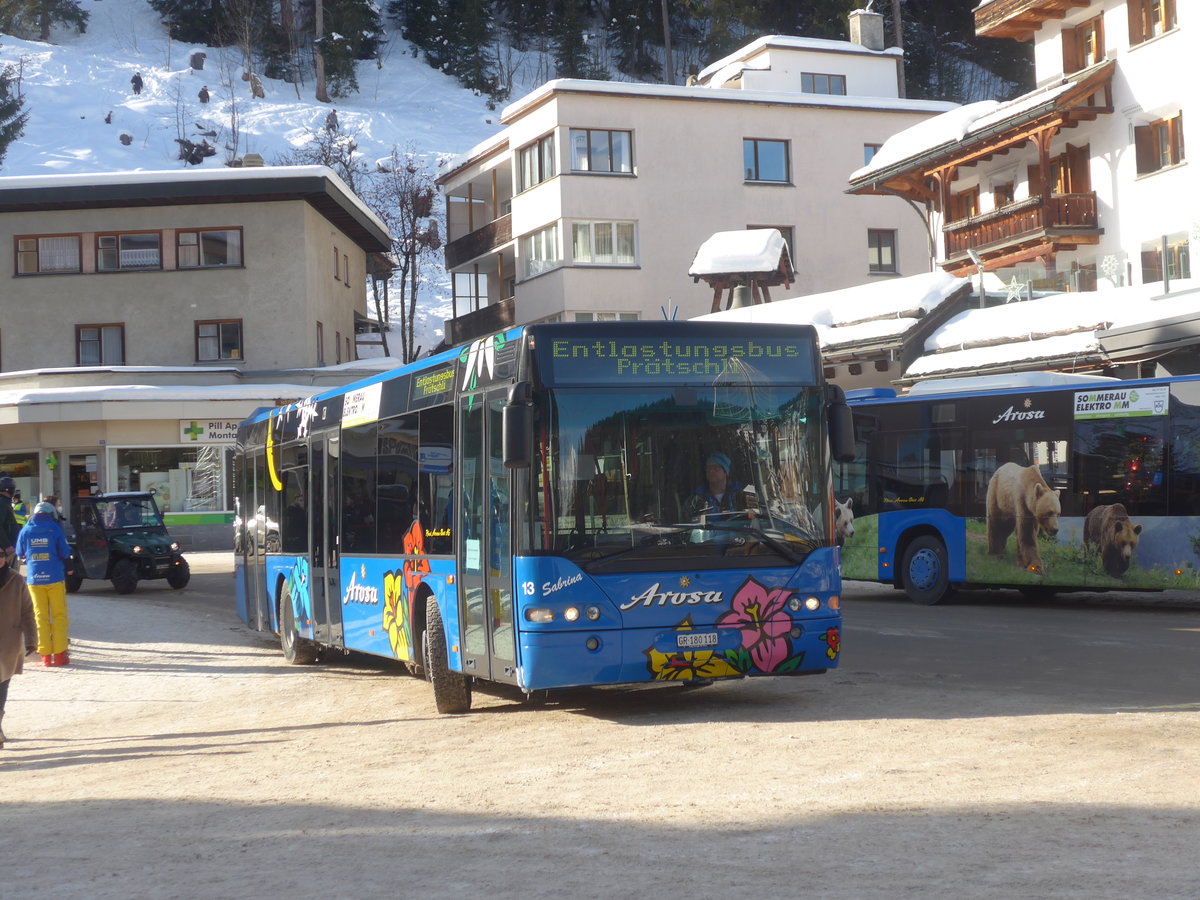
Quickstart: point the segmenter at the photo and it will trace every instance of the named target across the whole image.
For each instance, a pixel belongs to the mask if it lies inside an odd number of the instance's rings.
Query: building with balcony
[[[332,171],[323,167],[260,167],[0,178],[0,278],[4,279],[0,341],[0,473],[14,477],[26,500],[57,493],[68,508],[75,497],[104,491],[156,489],[173,533],[189,547],[232,547],[232,455],[238,422],[258,407],[291,401],[395,363],[392,359],[357,363],[356,326],[365,320],[368,261],[392,246],[387,228]]]
[[[684,86],[552,80],[502,111],[503,131],[463,156],[438,180],[447,203],[446,267],[453,277],[455,306],[445,334],[452,345],[512,324],[532,321],[690,317],[711,311],[713,288],[687,273],[700,245],[717,231],[777,228],[787,243],[794,273],[791,294],[806,294],[929,271],[931,262],[925,223],[904,200],[893,197],[859,198],[844,195],[846,175],[866,162],[890,136],[953,106],[949,103],[900,99],[900,50],[884,48],[881,16],[861,11],[852,17],[850,41],[764,36],[700,72]]]
[[[1081,290],[1165,282],[1190,276],[1190,242],[1200,237],[1200,180],[1186,158],[1187,135],[1197,145],[1195,108],[1200,98],[1200,85],[1190,76],[1191,54],[1200,51],[1200,7],[1174,0],[983,0],[974,12],[978,35],[1032,42],[1037,84],[1034,91],[1009,102],[977,102],[929,120],[891,138],[874,158],[850,177],[851,193],[902,196],[924,207],[936,242],[938,263],[953,274],[982,276],[1035,290]]]

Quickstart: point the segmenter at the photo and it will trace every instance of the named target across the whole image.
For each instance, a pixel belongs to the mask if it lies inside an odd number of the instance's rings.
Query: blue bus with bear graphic
[[[853,461],[835,466],[835,495],[839,510],[853,514],[841,555],[843,578],[890,582],[917,603],[937,604],[962,585],[1015,588],[1037,598],[1068,590],[1155,590],[1200,588],[1200,375],[1126,381],[1065,373],[1027,373],[922,381],[901,397],[888,388],[848,392],[858,447]]]
[[[836,665],[840,650],[840,583],[831,486],[832,459],[853,453],[849,412],[840,389],[824,384],[816,335],[810,326],[626,322],[527,325],[283,407],[260,410],[240,425],[235,473],[238,614],[255,629],[278,633],[286,660],[306,664],[346,650],[393,658],[430,681],[439,712],[466,711],[474,682],[503,682],[528,693],[557,688],[822,672]]]

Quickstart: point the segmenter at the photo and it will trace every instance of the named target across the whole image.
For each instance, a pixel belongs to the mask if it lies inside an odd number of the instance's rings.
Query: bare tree
[[[371,170],[358,152],[358,139],[360,131],[357,127],[348,130],[340,126],[335,130],[324,128],[307,128],[308,140],[304,145],[280,156],[277,160],[278,165],[323,165],[333,169],[356,195],[363,197],[369,192]]]
[[[410,144],[403,152],[394,147],[388,160],[384,161],[373,179],[373,186],[364,199],[388,226],[393,238],[392,254],[396,266],[391,280],[397,287],[396,307],[399,311],[402,359],[406,362],[414,361],[419,350],[415,343],[415,323],[421,275],[427,265],[434,263],[441,248],[440,214],[435,203],[436,191],[434,175],[422,162]],[[392,296],[385,289],[378,312],[382,326],[388,327],[392,319]]]

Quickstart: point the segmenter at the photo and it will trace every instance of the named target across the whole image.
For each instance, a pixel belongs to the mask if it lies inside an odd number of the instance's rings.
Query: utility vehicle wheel
[[[113,566],[111,574],[111,583],[118,594],[129,594],[135,591],[138,583],[138,576],[136,564],[131,559],[119,559]]]
[[[427,600],[426,625],[423,641],[423,660],[428,677],[432,685],[436,708],[439,713],[461,713],[469,710],[471,702],[471,687],[466,677],[449,669],[444,629],[436,599],[431,595]]]
[[[901,569],[901,575],[904,591],[916,604],[931,605],[939,603],[951,596],[953,592],[949,582],[948,559],[945,547],[939,538],[929,535],[923,535],[912,541],[905,552]]]
[[[311,665],[317,661],[317,646],[310,641],[298,636],[291,591],[285,586],[280,603],[279,620],[281,647],[285,660],[291,665]]]
[[[171,588],[179,590],[185,588],[189,582],[190,578],[190,569],[189,565],[185,559],[180,558],[177,563],[173,565],[166,577],[166,579]]]

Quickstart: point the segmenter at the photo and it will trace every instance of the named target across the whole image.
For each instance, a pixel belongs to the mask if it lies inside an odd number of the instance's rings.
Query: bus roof
[[[1056,372],[1022,372],[1002,374],[927,380],[918,382],[911,386],[908,395],[957,393],[1002,390],[1018,390],[1039,387],[1049,387],[1116,382],[1122,379],[1106,376]]]

